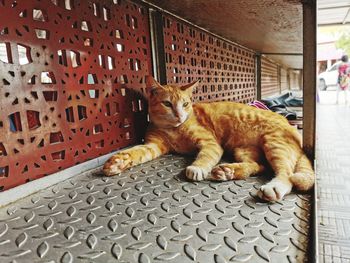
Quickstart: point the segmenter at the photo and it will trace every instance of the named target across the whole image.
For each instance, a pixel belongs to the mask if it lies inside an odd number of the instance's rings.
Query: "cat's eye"
[[[187,107],[189,104],[189,102],[185,102],[183,105],[183,107]]]
[[[172,107],[172,103],[168,101],[164,101],[162,102],[164,106],[165,105],[167,107]]]

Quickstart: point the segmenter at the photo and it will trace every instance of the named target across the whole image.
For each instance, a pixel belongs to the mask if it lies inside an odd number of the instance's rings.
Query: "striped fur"
[[[314,185],[314,172],[310,162],[302,151],[300,135],[296,129],[291,126],[285,118],[273,112],[259,109],[239,103],[226,102],[199,103],[192,105],[191,101],[192,91],[196,84],[194,83],[179,87],[168,85],[162,86],[151,77],[147,77],[147,89],[149,96],[149,111],[151,122],[147,132],[144,145],[139,145],[120,152],[109,159],[104,166],[104,173],[109,176],[119,173],[128,168],[151,160],[169,152],[174,152],[186,154],[197,154],[197,158],[186,170],[186,176],[192,180],[223,180],[243,179],[262,172],[268,163],[275,173],[275,178],[261,188],[257,193],[263,200],[277,201],[290,192],[293,186],[299,190],[308,190]],[[225,151],[229,153],[235,161],[234,163],[217,164]]]

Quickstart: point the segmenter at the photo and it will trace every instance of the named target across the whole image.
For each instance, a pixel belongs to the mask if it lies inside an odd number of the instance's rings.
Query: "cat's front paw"
[[[125,153],[121,152],[113,156],[104,164],[103,171],[106,176],[112,176],[120,173],[126,169],[132,166],[132,159],[129,153]]]
[[[188,166],[186,169],[186,177],[191,180],[196,181],[201,181],[205,179],[207,179],[208,173],[204,168],[196,166]]]
[[[217,181],[222,181],[233,180],[234,178],[235,171],[234,170],[229,164],[221,164],[216,166],[212,169],[211,174],[209,179]]]
[[[282,199],[286,194],[290,193],[292,188],[292,184],[289,182],[285,182],[281,180],[278,178],[274,178],[273,180],[266,184],[261,186],[257,194],[260,198],[266,201],[278,201]]]

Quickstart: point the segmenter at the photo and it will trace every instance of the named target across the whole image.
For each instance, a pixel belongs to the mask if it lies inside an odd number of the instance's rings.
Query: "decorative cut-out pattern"
[[[211,101],[228,100],[245,103],[254,100],[255,96],[255,62],[254,53],[235,45],[222,40],[206,32],[185,24],[168,16],[164,16],[164,41],[166,56],[167,77],[168,83],[186,83],[198,79],[201,81],[194,97],[194,101]]]
[[[45,1],[23,0],[0,0],[0,156],[0,189],[4,190],[121,148],[136,143],[145,125],[147,116],[144,106],[135,109],[135,105],[143,105],[140,95],[135,92],[144,88],[144,76],[150,74],[151,60],[147,10],[140,6],[126,1],[98,0],[51,0]]]

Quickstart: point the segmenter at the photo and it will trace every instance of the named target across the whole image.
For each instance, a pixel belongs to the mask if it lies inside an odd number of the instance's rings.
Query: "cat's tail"
[[[298,160],[296,164],[294,173],[292,177],[290,179],[293,184],[294,187],[298,190],[305,191],[310,189],[313,187],[315,180],[315,173],[313,169],[310,161],[304,153],[303,153]]]

